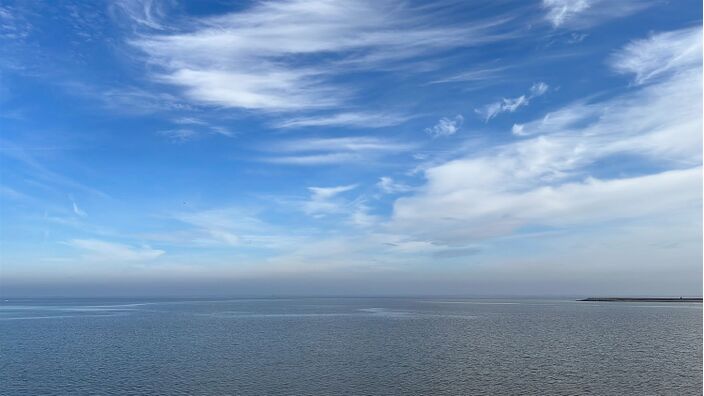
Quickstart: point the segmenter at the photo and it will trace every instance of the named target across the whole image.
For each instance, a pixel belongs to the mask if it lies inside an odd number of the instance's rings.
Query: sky
[[[545,296],[702,296],[702,3],[697,0],[398,1],[394,0],[176,1],[0,1],[0,294],[7,296],[386,295]]]

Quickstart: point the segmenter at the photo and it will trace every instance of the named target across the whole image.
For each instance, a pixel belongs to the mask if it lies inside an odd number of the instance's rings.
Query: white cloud
[[[589,35],[585,33],[579,33],[573,32],[570,34],[570,38],[566,41],[570,44],[574,44],[579,43],[585,40]]]
[[[310,199],[304,203],[303,208],[306,213],[318,217],[326,214],[342,212],[346,202],[335,198],[339,195],[357,188],[356,184],[331,187],[307,187],[311,194]]]
[[[274,153],[288,154],[262,158],[265,162],[282,164],[299,165],[314,165],[344,163],[352,163],[363,164],[376,159],[381,155],[387,155],[396,154],[413,149],[416,145],[380,138],[359,136],[358,137],[322,138],[292,139],[269,144],[261,149]]]
[[[184,128],[178,128],[180,129],[175,129],[159,131],[158,134],[163,136],[174,142],[182,143],[188,141],[195,139],[199,136],[198,132],[192,129]]]
[[[193,117],[178,117],[173,120],[174,123],[182,125],[208,125],[208,123],[200,119]]]
[[[590,0],[543,0],[542,6],[547,10],[546,18],[556,27],[557,27],[572,19],[590,8],[591,4]]]
[[[34,199],[29,196],[21,192],[7,186],[0,185],[0,196],[15,200],[21,200],[25,201]]]
[[[214,134],[229,137],[233,137],[236,135],[226,128],[220,126],[212,125],[206,122],[197,119],[189,118],[182,118],[174,121],[176,123],[180,125],[186,125],[189,127],[180,127],[172,129],[159,131],[157,133],[176,143],[182,143],[198,139],[205,136]]]
[[[650,83],[616,97],[590,102],[577,102],[552,112],[540,119],[512,127],[514,134],[524,138],[467,157],[428,167],[425,171],[426,184],[418,188],[416,194],[398,199],[395,203],[391,225],[396,232],[411,234],[420,241],[435,238],[446,242],[465,243],[484,238],[510,235],[527,226],[576,227],[616,221],[649,219],[656,224],[671,215],[678,214],[678,218],[696,218],[702,199],[701,163],[702,131],[701,62],[679,61],[668,64],[668,71]],[[656,59],[662,48],[669,45],[682,50],[672,55],[691,56],[693,42],[701,46],[700,38],[694,35],[672,33],[638,43],[638,52],[630,45],[613,57],[621,64],[637,64],[639,59]],[[647,162],[654,170],[644,174],[614,174],[598,164],[612,160]],[[596,171],[603,172],[599,178],[589,176]],[[535,92],[544,91],[536,85]]]
[[[507,98],[503,99],[500,108],[500,112],[514,112],[520,107],[525,106],[529,104],[529,99],[524,94],[516,98]]]
[[[530,95],[530,97],[535,97],[540,96],[544,94],[548,91],[549,87],[546,83],[542,82],[537,82],[539,83],[534,83],[531,87],[529,91]]]
[[[331,198],[341,193],[355,189],[358,185],[343,185],[345,186],[329,187],[308,187],[312,194],[311,199],[314,200],[326,200]]]
[[[0,139],[0,155],[10,160],[16,161],[22,164],[25,176],[33,182],[41,181],[59,189],[65,191],[82,191],[101,198],[110,198],[109,195],[91,186],[80,183],[75,180],[64,175],[56,172],[46,167],[45,162],[35,158],[32,152],[35,150],[31,147],[21,146],[7,140]]]
[[[531,99],[541,96],[548,91],[549,87],[545,82],[538,82],[531,86],[527,95],[522,95],[515,98],[504,98],[500,101],[495,102],[476,109],[475,112],[481,116],[487,122],[498,115],[505,112],[514,112],[521,107],[529,105]]]
[[[228,207],[215,209],[174,213],[168,217],[193,227],[184,231],[169,235],[162,235],[162,240],[169,240],[170,242],[187,243],[199,246],[241,246],[246,243],[250,243],[271,232],[270,227],[255,217],[252,213],[236,207]]]
[[[356,226],[361,227],[367,228],[375,226],[382,220],[380,216],[370,214],[370,208],[360,201],[356,206],[351,216],[351,223]]]
[[[17,42],[24,42],[30,34],[34,28],[21,13],[14,8],[7,6],[0,6],[0,39],[6,40],[5,44],[6,44],[12,41]]]
[[[66,243],[69,245],[87,252],[86,259],[98,261],[135,262],[153,260],[163,255],[165,251],[153,249],[147,246],[141,247],[135,247],[123,244],[103,241],[94,239],[74,239]]]
[[[220,135],[228,137],[233,137],[237,134],[227,128],[219,126],[210,126],[210,130],[214,133]]]
[[[433,81],[430,84],[434,84],[460,82],[485,83],[500,77],[509,67],[505,66],[498,66],[496,67],[486,67],[469,70],[453,75],[449,77]]]
[[[135,114],[145,114],[163,112],[177,112],[190,111],[193,107],[174,95],[162,92],[153,92],[142,88],[128,87],[113,88],[107,87],[96,87],[73,81],[75,82],[61,83],[73,93],[83,95],[100,102],[103,106],[111,111],[118,113]]]
[[[583,101],[578,101],[554,111],[548,113],[541,119],[524,124],[516,124],[513,129],[514,134],[523,136],[541,133],[555,133],[566,130],[575,125],[583,125],[587,123],[597,121],[607,106],[591,105]]]
[[[375,185],[386,194],[391,194],[411,191],[412,189],[411,187],[404,184],[399,183],[395,182],[392,178],[384,176],[385,177],[380,177],[379,182]]]
[[[167,2],[148,0],[119,0],[111,3],[111,7],[116,11],[122,12],[137,25],[141,25],[148,28],[162,30],[166,29],[162,21],[165,17],[165,11],[163,7]]]
[[[636,40],[630,43],[622,50],[612,56],[609,63],[613,69],[620,73],[634,75],[635,83],[640,85],[661,78],[667,77],[671,74],[694,68],[701,64],[702,58],[702,31],[701,27],[686,29],[652,35],[646,39]]]
[[[554,144],[565,145],[576,164],[584,164],[603,157],[620,153],[647,157],[651,160],[665,161],[683,166],[693,166],[701,163],[702,134],[693,132],[702,130],[701,62],[683,61],[694,52],[701,54],[701,29],[695,29],[699,32],[693,35],[690,30],[672,32],[636,42],[638,50],[633,52],[633,42],[611,58],[620,60],[612,66],[620,70],[625,65],[638,65],[640,59],[653,59],[660,55],[663,47],[679,48],[681,52],[673,53],[672,59],[684,60],[662,65],[670,65],[659,69],[662,77],[640,87],[623,95],[599,102],[577,102],[549,113],[541,119],[514,126],[513,133],[520,136],[543,135]],[[637,76],[648,68],[638,67],[632,72]]]
[[[274,164],[309,166],[356,163],[359,164],[365,161],[365,156],[355,153],[328,153],[326,154],[311,154],[271,157],[263,158],[262,161]]]
[[[279,2],[258,2],[246,9],[221,16],[194,19],[179,33],[143,33],[130,42],[148,56],[148,61],[159,69],[155,80],[183,88],[186,97],[203,104],[258,110],[279,111],[326,108],[342,103],[354,93],[351,88],[332,82],[334,76],[363,67],[367,69],[384,68],[396,63],[450,48],[483,44],[504,39],[510,35],[499,31],[506,19],[477,21],[470,25],[447,25],[441,18],[431,19],[426,9],[416,10],[403,3],[392,1],[331,1],[290,0]],[[136,19],[150,23],[151,19],[143,17],[144,13],[137,13]]]
[[[516,135],[517,136],[522,136],[526,135],[524,125],[520,124],[514,124],[512,127],[512,134]]]
[[[401,143],[391,140],[373,137],[357,136],[359,137],[321,138],[295,139],[278,142],[268,146],[272,151],[287,152],[335,151],[385,151],[390,152],[408,150],[414,146],[406,143]]]
[[[542,6],[546,12],[545,18],[555,27],[565,27],[581,29],[585,28],[614,19],[627,16],[633,14],[651,6],[652,2],[641,1],[637,0],[621,0],[617,1],[605,0],[542,0]]]
[[[486,172],[488,168],[469,161],[462,161],[431,169],[428,173],[428,186],[422,194],[397,200],[394,209],[394,227],[421,238],[429,238],[447,243],[469,242],[490,237],[509,235],[526,226],[571,227],[648,216],[664,215],[682,210],[695,212],[701,201],[701,168],[697,167],[638,177],[609,180],[588,179],[582,182],[571,182],[553,186],[547,183],[533,180],[523,181],[524,188],[506,188],[511,181],[509,177],[497,173],[482,179],[478,172]],[[461,174],[467,179],[476,179],[474,183],[461,183],[458,178]],[[649,200],[640,199],[647,196]]]
[[[379,128],[398,125],[406,121],[409,117],[396,114],[363,112],[348,112],[346,113],[341,113],[311,117],[304,117],[288,119],[277,123],[275,127],[284,128],[321,127],[337,126],[348,127]]]
[[[79,208],[75,201],[72,200],[72,207],[74,214],[81,217],[85,217],[87,216],[86,212],[85,212]]]
[[[460,114],[451,119],[444,117],[440,119],[436,125],[431,128],[426,128],[425,132],[434,138],[441,137],[449,136],[454,134],[460,130],[463,123],[464,119]]]

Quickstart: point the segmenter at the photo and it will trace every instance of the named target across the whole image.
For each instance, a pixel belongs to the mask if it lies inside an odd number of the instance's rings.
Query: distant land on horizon
[[[587,298],[576,300],[579,301],[606,302],[700,302],[700,303],[704,300],[700,297],[695,298],[689,297],[669,298],[647,297],[643,297],[639,298],[633,297],[590,297]]]

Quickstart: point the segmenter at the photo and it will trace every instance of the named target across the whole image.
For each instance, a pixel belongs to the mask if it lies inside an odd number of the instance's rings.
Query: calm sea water
[[[183,300],[10,300],[0,304],[0,395],[164,394],[181,395],[477,395],[523,394],[674,395],[702,394],[702,304],[600,303],[548,300],[508,300],[396,298],[301,298],[289,299]]]

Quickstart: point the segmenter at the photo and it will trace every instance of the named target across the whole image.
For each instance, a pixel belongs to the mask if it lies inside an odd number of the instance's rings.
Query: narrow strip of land
[[[649,297],[643,298],[616,297],[615,297],[592,297],[576,300],[579,301],[586,301],[609,302],[691,302],[702,302],[702,298],[685,298],[681,297],[677,298],[653,298]]]

